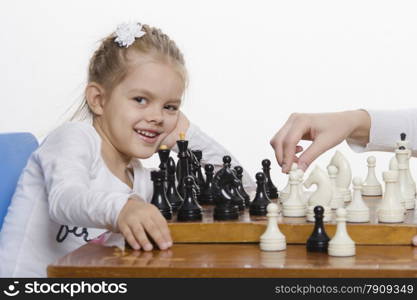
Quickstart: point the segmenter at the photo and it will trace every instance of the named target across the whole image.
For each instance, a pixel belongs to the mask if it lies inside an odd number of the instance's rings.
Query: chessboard
[[[265,216],[250,216],[247,209],[239,215],[239,219],[234,221],[217,221],[213,219],[213,206],[203,205],[203,217],[202,221],[196,222],[177,222],[175,216],[169,223],[171,234],[175,243],[259,243],[259,238],[266,229],[267,219]],[[410,241],[417,233],[417,215],[414,210],[407,210],[404,223],[393,224],[378,222],[376,210],[381,201],[381,197],[364,197],[364,200],[370,209],[370,222],[366,223],[348,223],[347,227],[350,237],[359,245],[410,245]],[[284,217],[280,214],[278,220],[278,224],[281,231],[285,236],[288,244],[305,244],[312,232],[314,227],[314,222],[308,222],[305,217]],[[333,211],[331,221],[324,224],[325,229],[329,236],[333,236],[336,230],[335,212]],[[277,202],[276,198],[273,202]]]
[[[409,163],[411,154],[405,134],[401,134],[396,146],[395,155],[390,161],[389,170],[382,174],[384,186],[378,181],[375,173],[376,159],[372,155],[367,158],[368,174],[364,181],[358,177],[353,176],[348,160],[337,150],[326,168],[318,166],[310,166],[310,172],[306,174],[294,163],[288,176],[287,186],[282,190],[278,191],[273,182],[270,172],[272,163],[267,159],[262,160],[262,171],[256,174],[256,190],[248,194],[243,185],[243,168],[239,166],[232,166],[232,158],[227,155],[223,156],[223,166],[214,166],[208,163],[204,165],[205,175],[202,173],[204,152],[188,150],[188,142],[181,137],[177,144],[179,150],[177,163],[170,155],[170,150],[163,146],[158,152],[161,162],[158,171],[153,171],[151,178],[154,184],[154,193],[151,203],[157,206],[168,222],[174,243],[258,243],[267,226],[267,207],[270,202],[278,204],[276,221],[288,244],[304,244],[312,234],[316,217],[313,212],[317,206],[322,207],[324,214],[323,220],[325,230],[329,236],[334,236],[337,228],[336,211],[339,207],[346,209],[346,225],[348,233],[357,245],[410,245],[413,237],[417,235],[416,185],[410,172]],[[315,184],[315,190],[310,189]]]

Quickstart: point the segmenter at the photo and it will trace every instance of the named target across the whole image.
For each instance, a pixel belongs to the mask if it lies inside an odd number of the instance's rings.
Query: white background
[[[262,158],[275,159],[268,141],[283,124],[291,112],[316,112],[368,108],[388,109],[414,107],[417,95],[417,1],[311,1],[219,1],[215,0],[205,1],[178,0],[172,1],[102,1],[1,1],[0,8],[0,132],[19,131],[30,131],[42,140],[48,132],[67,119],[70,106],[80,101],[85,83],[88,61],[99,40],[113,31],[120,22],[137,21],[159,27],[175,40],[184,53],[190,76],[190,83],[183,109],[190,119],[228,148],[251,174],[259,171]],[[355,154],[343,143],[339,148],[351,162],[353,174],[364,177],[366,173],[366,154]],[[390,154],[377,153],[377,172],[387,169]],[[286,180],[277,164],[273,164],[274,181],[281,189]],[[330,150],[315,161],[324,168],[334,151]],[[157,161],[151,160],[146,163],[151,165]]]

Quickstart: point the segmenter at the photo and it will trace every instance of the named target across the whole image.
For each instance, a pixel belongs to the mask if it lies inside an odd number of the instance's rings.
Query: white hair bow
[[[116,36],[115,40],[114,41],[121,47],[128,47],[135,42],[135,38],[139,38],[146,34],[146,32],[142,30],[142,25],[139,23],[121,23],[117,28],[115,32]]]

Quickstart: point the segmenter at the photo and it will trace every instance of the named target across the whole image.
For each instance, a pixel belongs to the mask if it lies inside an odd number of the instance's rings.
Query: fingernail
[[[167,243],[167,247],[172,247],[173,244],[172,241],[170,241]]]
[[[144,246],[144,250],[147,251],[151,251],[153,247],[152,246],[151,244],[147,244]]]
[[[136,243],[133,247],[134,250],[139,250],[140,248],[141,247],[137,244]]]
[[[285,163],[283,164],[282,165],[282,172],[286,173],[287,169],[286,171],[287,167],[287,164]]]
[[[163,242],[165,243],[163,243],[160,245],[160,249],[163,250],[167,249],[168,247],[167,243]]]

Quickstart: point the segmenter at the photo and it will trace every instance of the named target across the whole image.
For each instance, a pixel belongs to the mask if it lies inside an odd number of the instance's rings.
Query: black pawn
[[[178,211],[177,220],[180,221],[202,221],[202,210],[201,208],[195,199],[193,189],[194,181],[191,176],[184,177],[185,190],[185,194],[183,203]]]
[[[244,198],[246,207],[249,207],[250,203],[250,197],[245,190],[243,186],[242,180],[243,176],[243,168],[240,166],[235,166],[234,169],[235,169],[237,178],[240,180],[240,183],[237,189],[240,194]]]
[[[205,184],[201,192],[200,201],[201,204],[206,204],[210,205],[214,204],[214,194],[213,196],[214,191],[213,184],[214,168],[212,164],[207,164],[205,167],[205,171],[206,177]]]
[[[315,218],[315,224],[314,229],[311,235],[307,241],[307,251],[312,252],[327,252],[329,240],[330,240],[325,231],[323,223],[323,218],[324,210],[322,206],[317,206],[314,208]]]
[[[172,217],[172,209],[170,203],[168,202],[163,184],[163,176],[161,172],[159,171],[152,171],[151,174],[151,180],[153,181],[153,185],[154,189],[152,198],[151,203],[156,206],[164,217],[169,221]]]
[[[271,161],[268,159],[264,159],[262,162],[262,167],[264,175],[265,173],[266,181],[265,183],[266,187],[266,191],[270,199],[277,199],[278,197],[278,191],[276,187],[273,183],[271,179],[270,173],[270,169]]]
[[[257,185],[256,194],[254,199],[250,204],[249,209],[250,215],[257,216],[265,216],[267,213],[267,205],[271,202],[267,195],[265,188],[265,176],[263,172],[258,172],[256,175],[256,181]]]
[[[184,201],[178,192],[175,183],[176,185],[175,178],[176,168],[174,160],[171,156],[168,161],[167,168],[168,179],[167,184],[166,195],[168,200],[171,205],[173,212],[176,212]]]

